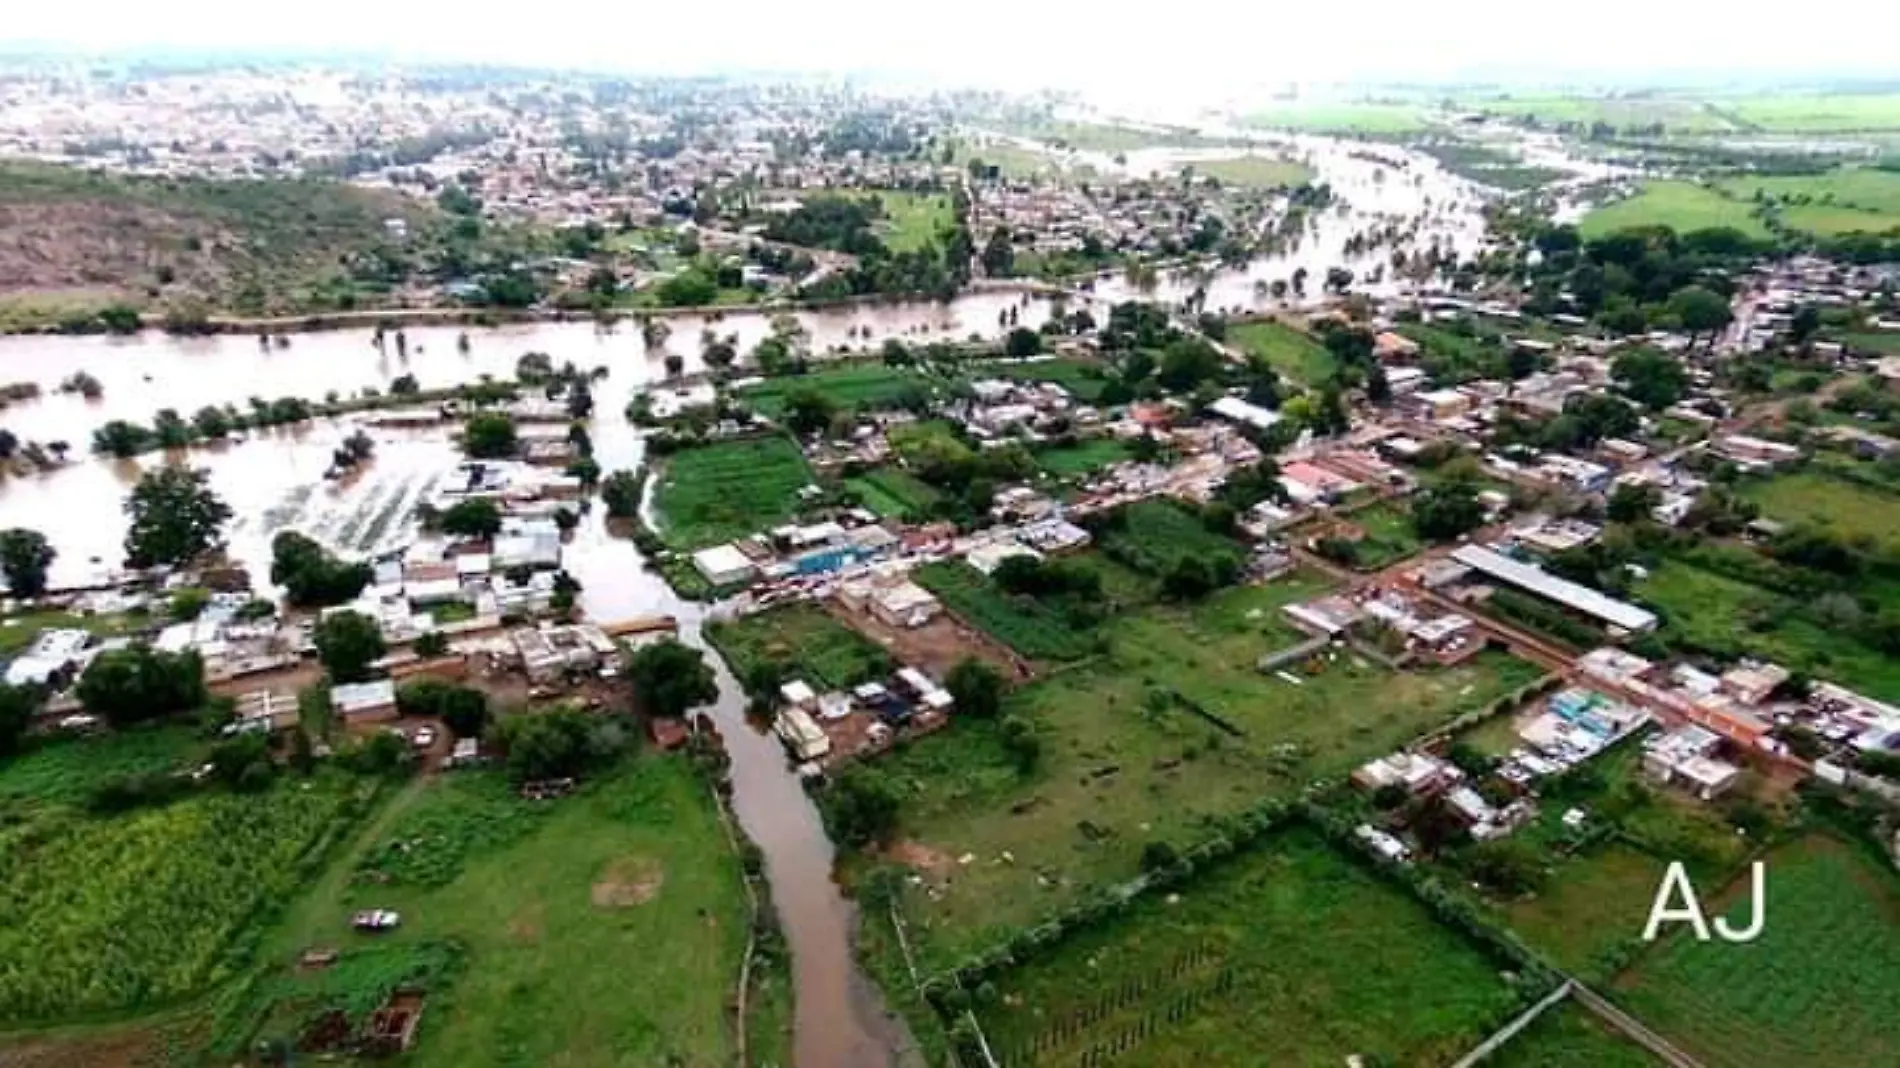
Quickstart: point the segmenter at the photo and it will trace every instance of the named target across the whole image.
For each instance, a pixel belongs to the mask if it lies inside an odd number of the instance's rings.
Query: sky
[[[756,72],[882,73],[924,82],[1017,89],[1059,87],[1091,92],[1188,98],[1235,97],[1290,83],[1490,81],[1528,82],[1846,75],[1900,77],[1900,0],[1813,0],[1796,6],[1692,0],[1604,0],[1559,6],[1514,0],[1368,0],[1289,4],[1258,0],[1189,5],[978,0],[927,6],[892,0],[717,0],[709,3],[579,0],[548,6],[441,0],[328,0],[316,5],[264,5],[252,0],[17,0],[0,23],[0,42],[113,51],[129,48],[378,52],[406,62],[469,61],[665,74]]]

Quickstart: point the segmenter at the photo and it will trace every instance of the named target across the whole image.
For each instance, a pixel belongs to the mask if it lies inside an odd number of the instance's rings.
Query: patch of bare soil
[[[957,865],[955,859],[945,852],[913,839],[900,839],[887,848],[885,853],[888,858],[915,869],[935,881],[940,881],[948,877]]]
[[[903,664],[919,667],[940,679],[961,660],[973,657],[989,664],[1010,678],[1026,679],[1034,675],[1029,663],[985,635],[975,631],[944,612],[921,627],[894,627],[865,612],[853,610],[829,598],[823,605],[832,615],[886,649]]]
[[[161,265],[173,283],[203,290],[215,289],[225,278],[215,249],[233,241],[230,235],[203,223],[143,205],[80,199],[43,202],[0,203],[0,232],[8,235],[0,245],[0,290],[47,289],[105,286],[133,288],[166,284],[158,275]]]
[[[545,916],[545,905],[541,902],[537,901],[525,905],[511,917],[508,926],[509,937],[517,942],[528,944],[539,943],[543,933]]]
[[[664,883],[664,871],[658,861],[642,857],[629,857],[613,862],[591,888],[590,898],[595,907],[617,909],[637,906],[652,900],[658,893]]]
[[[17,1045],[9,1045],[0,1038],[0,1068],[151,1068],[164,1062],[166,1042],[163,1032],[149,1029],[130,1028],[110,1033],[80,1037],[32,1039]]]

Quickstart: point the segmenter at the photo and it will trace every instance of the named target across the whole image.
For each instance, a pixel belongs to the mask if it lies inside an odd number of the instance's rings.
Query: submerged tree
[[[167,466],[144,473],[124,505],[130,521],[124,544],[129,567],[175,566],[187,563],[219,544],[222,526],[232,515],[231,509],[210,489],[206,470]]]

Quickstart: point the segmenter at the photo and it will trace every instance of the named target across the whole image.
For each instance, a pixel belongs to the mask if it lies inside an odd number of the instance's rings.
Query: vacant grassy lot
[[[61,611],[43,611],[17,614],[0,621],[0,656],[9,656],[22,650],[32,643],[41,631],[47,629],[81,629],[100,637],[123,635],[156,624],[149,616],[133,616],[121,614],[95,615],[78,615]]]
[[[898,467],[879,467],[858,476],[845,479],[844,484],[858,493],[864,505],[882,517],[916,521],[926,518],[942,495],[939,491]]]
[[[803,677],[818,687],[844,688],[883,678],[893,668],[890,656],[882,648],[813,604],[797,604],[737,619],[709,624],[707,633],[738,676],[743,679],[756,664],[771,663],[782,665],[791,673],[786,677]]]
[[[918,583],[939,597],[947,608],[1027,658],[1054,661],[1075,660],[1096,652],[1099,644],[1093,632],[1075,628],[1065,616],[1036,598],[1009,594],[984,575],[960,561],[943,561],[922,567],[912,574]]]
[[[138,808],[112,816],[93,816],[61,804],[7,806],[14,819],[0,830],[0,895],[10,922],[0,928],[0,1022],[48,1022],[88,1015],[156,1010],[230,977],[247,964],[261,917],[270,915],[313,874],[327,843],[367,806],[375,786],[340,774],[283,782],[255,795],[207,789],[166,805]],[[158,744],[148,742],[135,753],[119,746],[102,752],[123,772],[159,769],[167,764]],[[24,768],[9,763],[0,773],[35,783],[57,771],[43,759]],[[61,746],[70,756],[92,746]]]
[[[325,883],[295,915],[272,947],[286,970],[305,944],[332,945],[358,951],[366,941],[348,930],[349,913],[362,907],[389,907],[402,912],[402,927],[375,940],[378,952],[457,946],[462,959],[445,991],[431,992],[420,1042],[407,1061],[421,1066],[484,1064],[562,1064],[574,1066],[730,1065],[736,1048],[728,1010],[744,946],[748,915],[738,872],[704,785],[683,761],[669,756],[637,759],[559,801],[536,803],[513,798],[494,772],[464,772],[420,785],[420,796],[368,846],[373,854],[400,842],[428,848],[445,839],[460,842],[454,861],[429,878]],[[481,827],[503,811],[536,807],[500,837]],[[282,1018],[280,1005],[251,1006]]]
[[[1178,901],[1151,896],[1125,916],[1072,938],[994,982],[1000,998],[979,1011],[989,1038],[1007,1064],[1072,1065],[1093,1046],[1141,1030],[1134,1063],[1162,1068],[1228,1064],[1334,1066],[1360,1054],[1371,1064],[1448,1065],[1512,1010],[1516,998],[1484,955],[1397,890],[1301,828],[1278,834],[1204,874],[1180,892]],[[1058,1038],[1056,1023],[1106,1005],[1109,1010],[1078,1033]],[[1167,1020],[1172,1004],[1191,1006],[1176,1020]]]
[[[1768,1064],[1826,1064],[1870,1067],[1900,1063],[1900,1040],[1883,1008],[1900,995],[1900,889],[1891,870],[1856,847],[1816,834],[1775,852],[1767,860],[1766,924],[1759,938],[1750,944],[1700,943],[1678,931],[1656,946],[1619,985],[1618,995],[1638,1016],[1713,1068],[1738,1068]],[[1726,899],[1733,926],[1748,923],[1747,879],[1743,878]]]
[[[1611,1031],[1586,1010],[1572,1003],[1562,1003],[1548,1010],[1530,1026],[1484,1062],[1487,1068],[1658,1068],[1662,1063],[1641,1047]]]
[[[895,408],[904,397],[929,389],[930,379],[917,372],[888,366],[881,363],[855,363],[801,375],[774,377],[738,390],[736,396],[754,411],[768,418],[776,419],[782,416],[792,394],[811,392],[825,397],[841,409],[874,410]]]
[[[942,245],[942,233],[954,224],[953,206],[948,194],[930,194],[899,190],[881,189],[867,192],[865,196],[876,197],[882,204],[885,220],[878,226],[879,236],[893,252],[916,251],[931,243]]]
[[[1191,166],[1196,173],[1216,179],[1224,185],[1263,189],[1292,188],[1312,181],[1316,172],[1310,167],[1297,161],[1283,158],[1250,155],[1236,158],[1195,161]]]
[[[1690,133],[1727,131],[1734,126],[1699,100],[1646,96],[1614,97],[1512,96],[1461,101],[1463,107],[1489,114],[1534,119],[1541,125],[1572,123],[1588,126],[1605,122],[1619,131],[1662,124],[1665,131]]]
[[[1410,104],[1388,104],[1367,102],[1284,106],[1255,111],[1244,117],[1245,125],[1263,128],[1303,131],[1353,133],[1378,135],[1413,133],[1426,127],[1426,108]]]
[[[1039,467],[1058,477],[1069,478],[1088,475],[1117,463],[1131,459],[1134,453],[1127,442],[1117,438],[1097,437],[1067,445],[1038,449],[1035,454]]]
[[[677,548],[699,548],[756,533],[795,517],[801,490],[812,482],[812,474],[798,446],[787,437],[771,437],[718,443],[691,448],[667,456],[659,473],[655,501],[662,538]]]
[[[1250,355],[1263,358],[1282,376],[1303,384],[1318,387],[1330,380],[1338,368],[1337,360],[1327,349],[1305,333],[1279,323],[1270,321],[1231,325],[1228,330],[1228,342],[1240,347]]]
[[[1770,659],[1789,668],[1834,681],[1885,701],[1900,701],[1900,663],[1861,643],[1848,634],[1827,630],[1799,613],[1800,606],[1792,598],[1676,560],[1669,560],[1651,571],[1650,576],[1636,587],[1641,600],[1662,609],[1668,620],[1663,635],[1671,641],[1684,641],[1698,648],[1730,656],[1749,655]]]
[[[1328,589],[1318,576],[1299,575],[1269,585],[1229,588],[1194,606],[1153,606],[1112,616],[1100,629],[1110,653],[1014,692],[1007,709],[1034,724],[1044,755],[1028,772],[1011,759],[994,724],[965,721],[892,755],[877,766],[901,796],[901,831],[929,856],[974,856],[972,864],[934,870],[944,881],[934,899],[913,898],[908,908],[919,953],[934,966],[1053,910],[1085,886],[1135,875],[1142,846],[1151,839],[1194,840],[1210,820],[1295,791],[1317,776],[1340,773],[1536,676],[1528,664],[1489,654],[1456,671],[1408,676],[1340,661],[1298,686],[1258,673],[1256,660],[1301,638],[1281,617],[1280,607]]]
[[[1812,469],[1746,482],[1743,495],[1759,504],[1766,516],[1784,522],[1804,522],[1827,526],[1849,537],[1867,537],[1879,542],[1900,543],[1900,497]]]
[[[1769,233],[1761,220],[1753,215],[1754,204],[1689,182],[1677,181],[1646,182],[1635,196],[1594,209],[1585,216],[1579,228],[1585,238],[1599,237],[1626,228],[1653,226],[1669,226],[1680,232],[1719,227],[1732,227],[1752,237],[1765,238]]]
[[[1354,511],[1346,520],[1360,527],[1365,534],[1358,542],[1358,566],[1367,570],[1378,570],[1404,559],[1418,552],[1424,544],[1416,533],[1409,509],[1402,504],[1385,501]]]
[[[1805,133],[1900,130],[1900,94],[1878,94],[1828,94],[1746,97],[1719,101],[1726,111],[1751,125],[1770,132]]]

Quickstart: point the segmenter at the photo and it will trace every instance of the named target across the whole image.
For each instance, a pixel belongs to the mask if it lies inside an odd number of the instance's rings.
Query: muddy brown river
[[[154,454],[126,462],[86,457],[94,429],[113,417],[145,423],[162,407],[189,414],[208,404],[245,406],[250,398],[349,396],[409,373],[426,389],[512,375],[520,355],[534,350],[584,368],[605,367],[592,428],[597,459],[608,472],[638,464],[643,441],[621,412],[633,392],[662,378],[665,352],[678,353],[696,371],[702,329],[737,335],[743,353],[772,329],[767,313],[734,311],[718,317],[676,316],[666,346],[649,352],[632,322],[604,334],[587,322],[469,329],[470,351],[458,350],[459,327],[420,327],[406,331],[408,356],[398,356],[393,339],[379,352],[366,329],[293,335],[288,348],[260,347],[256,337],[0,338],[0,382],[36,381],[46,395],[0,411],[0,424],[24,440],[68,442],[77,461],[59,470],[0,483],[0,525],[42,530],[60,552],[51,574],[58,587],[102,582],[121,559],[124,496],[145,466],[178,460],[209,469],[212,486],[234,509],[229,548],[261,580],[268,575],[269,539],[286,526],[302,529],[343,551],[366,553],[399,547],[410,537],[410,511],[457,454],[441,431],[372,430],[377,454],[368,469],[339,484],[321,478],[333,448],[353,427],[347,420],[321,421],[171,457]],[[908,1034],[857,966],[851,949],[856,913],[833,881],[834,847],[776,740],[746,722],[742,692],[715,654],[721,696],[713,711],[731,751],[736,816],[764,854],[774,900],[794,959],[796,1062],[808,1068],[866,1068],[920,1063]],[[1343,254],[1347,237],[1381,219],[1424,214],[1422,231],[1469,251],[1481,232],[1474,191],[1414,154],[1410,169],[1379,171],[1338,142],[1302,137],[1297,145],[1353,206],[1324,216],[1296,250],[1240,268],[1164,276],[1153,292],[1137,293],[1120,277],[1098,282],[1093,299],[1102,303],[1141,297],[1177,301],[1198,285],[1206,288],[1209,308],[1265,308],[1262,282],[1307,266],[1315,294],[1328,265],[1370,266]],[[1022,325],[1040,325],[1050,313],[1050,300],[1020,292],[983,291],[946,303],[908,302],[796,312],[816,355],[840,346],[872,350],[891,336],[917,343],[999,334],[998,314],[1016,306]],[[566,548],[566,567],[583,583],[582,607],[600,619],[668,612],[681,620],[683,640],[699,645],[704,608],[678,599],[643,563],[631,542],[609,535],[596,508]],[[97,402],[53,392],[58,382],[77,370],[92,374],[105,388]],[[1142,158],[1130,164],[1157,168],[1174,160]]]

